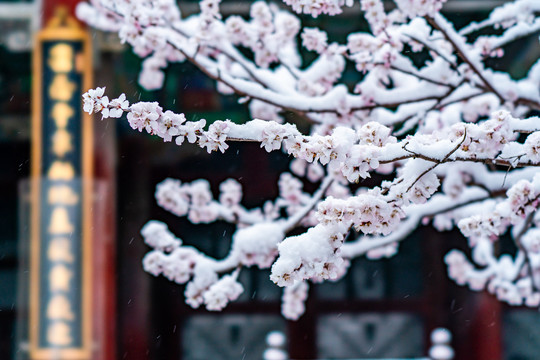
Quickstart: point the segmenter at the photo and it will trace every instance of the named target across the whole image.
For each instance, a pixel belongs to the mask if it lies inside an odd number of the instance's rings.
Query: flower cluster
[[[300,235],[286,238],[278,245],[279,256],[272,266],[271,280],[280,286],[292,286],[295,282],[313,278],[322,279],[337,279],[344,274],[343,268],[347,263],[339,254],[339,250],[345,239],[346,228],[338,225],[330,226],[320,224],[308,229],[307,232]]]
[[[286,130],[278,124],[274,122],[270,122],[262,131],[258,140],[261,142],[261,147],[264,147],[267,152],[280,149],[282,143],[284,139],[287,134]]]
[[[210,266],[205,266],[205,261],[199,259],[193,271],[193,278],[186,286],[184,294],[186,298],[186,303],[193,308],[198,308],[201,304],[205,303],[205,294],[211,287],[213,285],[218,282],[218,276],[216,272],[212,270]],[[213,300],[218,297],[214,295],[208,299]]]
[[[278,253],[277,246],[285,237],[283,226],[279,223],[267,222],[263,222],[248,227],[240,229],[234,234],[233,239],[232,252],[238,259],[239,263],[248,266],[256,265],[262,269],[270,267]]]
[[[329,197],[319,204],[317,215],[318,220],[323,224],[329,225],[340,224],[348,228],[352,226],[356,230],[365,234],[381,234],[386,235],[392,232],[404,216],[402,209],[396,206],[394,202],[390,203],[381,195],[374,193],[367,193],[345,199],[336,199]]]
[[[500,300],[506,302],[511,305],[518,306],[525,305],[531,307],[538,307],[540,304],[540,292],[534,282],[534,277],[523,276],[519,271],[520,264],[513,260],[508,254],[500,256],[499,260],[492,258],[490,266],[484,269],[477,269],[470,263],[462,252],[457,250],[453,250],[445,256],[445,261],[448,266],[449,276],[460,285],[467,285],[473,290],[478,291],[486,289]],[[535,276],[537,282],[539,269],[535,267]]]
[[[135,53],[142,57],[146,56],[156,50],[156,46],[161,48],[166,47],[165,38],[161,36],[156,36],[156,32],[152,30],[165,25],[168,23],[174,23],[180,19],[180,11],[173,0],[161,0],[157,1],[147,0],[130,1],[124,0],[120,0],[112,3],[102,0],[98,2],[102,9],[107,9],[127,20],[120,25],[118,32],[122,42],[127,42],[132,46]],[[110,16],[109,22],[115,18]]]
[[[305,302],[308,296],[309,286],[307,282],[303,281],[299,281],[293,285],[284,288],[282,298],[282,313],[285,318],[289,320],[297,320],[305,311]]]
[[[209,130],[200,136],[199,143],[202,148],[206,147],[208,152],[209,153],[213,151],[219,150],[223,153],[228,147],[225,141],[227,138],[227,134],[230,129],[228,123],[223,121],[215,121],[209,128]]]
[[[228,179],[219,185],[219,189],[220,187],[220,191],[219,202],[223,205],[229,207],[233,207],[239,205],[242,198],[242,188],[240,184],[236,180],[232,179]]]
[[[87,93],[83,94],[83,109],[90,114],[94,112],[101,112],[103,118],[118,118],[122,116],[123,112],[127,111],[129,107],[129,103],[126,99],[125,94],[121,94],[121,96],[109,102],[108,96],[104,96],[105,87],[93,89],[90,89]]]
[[[278,183],[279,193],[279,197],[276,204],[282,205],[286,210],[288,214],[294,214],[301,206],[306,204],[310,197],[302,191],[303,184],[299,179],[293,176],[289,173],[282,173],[279,179]]]
[[[407,179],[401,183],[391,187],[390,192],[396,198],[396,203],[402,206],[410,203],[419,204],[423,204],[436,192],[440,184],[440,180],[434,172],[423,173],[428,169],[426,164],[418,161],[411,161],[399,171],[400,175],[400,179]],[[418,173],[423,174],[422,176],[417,176]]]
[[[231,41],[235,45],[241,45],[251,50],[254,55],[255,63],[259,66],[267,68],[272,63],[278,61],[283,57],[283,53],[292,46],[294,46],[294,39],[300,29],[300,24],[297,18],[285,12],[282,12],[262,1],[257,1],[252,4],[250,11],[251,21],[245,21],[241,16],[231,16],[225,22],[225,27]]]
[[[302,44],[307,50],[314,51],[320,54],[326,49],[327,45],[327,34],[324,32],[316,28],[305,28],[302,33],[301,38],[302,36]]]
[[[473,240],[483,237],[496,237],[503,234],[510,224],[516,224],[523,220],[525,217],[537,209],[539,201],[540,191],[540,176],[535,176],[532,182],[523,179],[519,181],[508,190],[506,199],[496,204],[491,212],[480,215],[475,215],[462,219],[458,224],[461,231],[465,236]]]
[[[365,17],[369,24],[373,33],[376,35],[380,33],[387,27],[388,23],[388,18],[384,10],[383,4],[381,0],[361,0],[361,8],[365,13]]]
[[[441,10],[442,7],[446,0],[395,0],[400,10],[404,12],[408,17],[413,18],[419,16],[432,16]]]
[[[141,230],[141,234],[144,238],[146,244],[160,251],[170,252],[177,248],[181,245],[181,241],[169,232],[167,225],[161,222],[153,220],[148,222]]]
[[[210,286],[206,292],[204,292],[203,299],[207,309],[213,311],[220,311],[227,305],[229,301],[234,301],[242,294],[243,288],[241,284],[236,281],[237,276],[236,273],[233,275],[226,275]]]
[[[197,260],[200,255],[196,250],[190,247],[181,246],[182,242],[170,233],[166,225],[157,221],[151,221],[142,228],[141,233],[148,245],[154,248],[154,250],[146,254],[143,260],[143,266],[145,270],[155,276],[162,274],[168,279],[179,284],[185,284],[191,277]]]
[[[525,153],[530,161],[535,164],[536,164],[540,163],[540,134],[539,132],[535,132],[528,136],[525,142],[524,143]]]
[[[138,81],[145,89],[150,90],[155,90],[160,88],[163,84],[165,76],[164,72],[160,69],[167,66],[167,60],[162,56],[155,55],[144,60],[142,68],[139,77]]]
[[[479,282],[480,279],[474,279],[478,281],[473,281],[469,276],[472,271],[474,267],[472,265],[467,259],[465,255],[459,250],[453,250],[445,256],[445,261],[448,267],[448,273],[451,279],[457,282],[456,283],[460,285],[464,285],[470,282],[471,288],[478,290],[484,288],[485,284],[485,280],[480,283]]]
[[[378,147],[382,147],[388,144],[392,144],[397,142],[397,139],[393,136],[391,136],[391,129],[376,122],[369,122],[357,130],[357,135],[360,145],[370,145]]]
[[[490,203],[491,210],[481,215],[466,216],[457,223],[464,235],[469,238],[469,243],[472,249],[472,259],[474,263],[469,262],[462,252],[453,250],[446,256],[445,260],[449,268],[449,276],[459,284],[468,286],[474,290],[481,290],[486,289],[491,293],[495,294],[499,300],[504,301],[512,305],[524,305],[534,307],[540,306],[540,232],[537,227],[529,229],[525,218],[535,211],[538,205],[538,197],[540,193],[540,177],[536,175],[531,182],[523,179],[518,181],[508,189],[505,200]],[[511,225],[521,226],[521,232],[512,234],[519,249],[518,255],[514,258],[507,254],[496,257],[493,244],[506,230]],[[478,265],[480,269],[476,268],[474,264]]]
[[[309,0],[284,0],[285,3],[290,6],[295,12],[299,13],[308,14],[314,17],[316,17],[321,14],[325,14],[332,15],[341,14],[343,5],[349,7],[353,5],[353,0],[321,0],[317,1]]]
[[[127,119],[131,127],[141,132],[144,130],[151,134],[159,134],[158,130],[160,121],[157,121],[162,118],[163,113],[162,109],[157,102],[140,102],[132,105],[129,112],[128,111]]]

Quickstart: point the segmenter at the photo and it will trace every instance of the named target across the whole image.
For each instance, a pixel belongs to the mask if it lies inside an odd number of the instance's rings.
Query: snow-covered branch
[[[507,46],[519,39],[536,37],[540,29],[539,6],[536,0],[518,0],[494,9],[486,20],[458,29],[441,13],[445,0],[395,0],[396,8],[386,13],[381,0],[359,0],[370,32],[350,32],[345,43],[333,42],[324,28],[304,28],[296,16],[262,0],[253,3],[248,17],[230,16],[225,20],[219,10],[219,0],[201,0],[199,14],[183,18],[174,0],[95,0],[78,5],[78,16],[99,29],[114,31],[144,59],[139,83],[148,89],[158,89],[163,83],[163,69],[173,62],[189,61],[217,83],[217,90],[249,104],[252,118],[239,125],[229,121],[187,121],[185,115],[173,113],[150,101],[130,104],[124,93],[111,101],[102,87],[84,93],[84,111],[118,119],[125,114],[131,127],[177,144],[195,143],[210,152],[227,150],[231,141],[256,141],[267,151],[282,151],[291,156],[290,172],[281,173],[278,184],[279,196],[252,210],[242,206],[242,186],[232,178],[222,183],[216,200],[206,180],[184,183],[169,178],[157,186],[156,199],[160,206],[197,224],[223,220],[236,225],[229,254],[223,259],[214,259],[185,244],[162,223],[151,220],[141,232],[151,250],[142,261],[146,271],[186,285],[186,302],[195,308],[203,304],[210,310],[220,310],[244,291],[237,277],[243,267],[271,268],[271,280],[284,287],[283,314],[292,320],[301,316],[310,281],[336,280],[345,275],[351,259],[362,255],[373,259],[396,255],[399,243],[421,225],[430,223],[441,232],[457,226],[468,240],[471,256],[454,249],[445,258],[452,279],[475,290],[485,289],[507,303],[537,307],[540,303],[540,216],[537,211],[540,195],[540,120],[535,112],[540,109],[540,59],[519,79],[513,79],[509,73],[490,67],[488,59],[502,57]],[[296,13],[338,15],[352,0],[323,0],[316,2],[285,0]],[[494,245],[509,235],[517,250],[515,254],[498,254]],[[309,123],[309,131],[301,134],[295,124],[284,123],[283,112],[294,112],[296,121]],[[302,178],[319,186],[313,193],[304,191]],[[374,177],[375,186],[359,188],[367,177]],[[302,227],[302,234],[290,237],[291,230]],[[312,61],[306,61],[305,52],[313,52]],[[345,68],[355,68],[356,74],[345,73]],[[391,179],[381,182],[379,174]]]

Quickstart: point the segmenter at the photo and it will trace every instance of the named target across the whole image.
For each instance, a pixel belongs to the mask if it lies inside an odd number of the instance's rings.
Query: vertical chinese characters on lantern
[[[90,241],[91,161],[92,133],[90,119],[82,114],[80,95],[90,84],[89,40],[87,34],[73,22],[64,17],[46,28],[38,35],[34,57],[34,97],[36,104],[33,111],[33,190],[30,313],[30,355],[32,359],[49,359],[52,355],[56,359],[90,359],[91,316],[90,291]]]

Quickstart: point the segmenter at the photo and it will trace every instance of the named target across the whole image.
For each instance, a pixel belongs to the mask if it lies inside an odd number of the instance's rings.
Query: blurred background
[[[296,322],[286,321],[280,314],[281,290],[268,279],[269,272],[249,269],[240,274],[245,291],[240,299],[218,314],[192,309],[184,303],[183,288],[161,277],[155,278],[142,270],[141,259],[148,250],[138,231],[150,219],[163,220],[178,237],[218,259],[228,253],[233,226],[223,222],[207,225],[194,225],[167,212],[156,205],[153,196],[156,184],[168,177],[189,181],[206,177],[216,194],[219,182],[234,177],[244,186],[244,205],[250,209],[277,195],[278,175],[288,168],[288,158],[279,152],[267,153],[256,144],[233,144],[226,154],[207,154],[203,149],[187,144],[180,148],[155,137],[133,131],[124,119],[92,120],[94,136],[85,139],[91,141],[92,185],[91,291],[92,359],[262,359],[267,332],[278,330],[287,336],[287,350],[292,358],[359,358],[419,357],[427,354],[430,330],[442,326],[451,330],[457,360],[538,360],[540,352],[540,315],[537,310],[507,307],[487,294],[472,292],[448,280],[443,258],[449,248],[464,247],[464,240],[458,232],[439,233],[428,227],[422,228],[401,245],[397,257],[379,261],[355,259],[347,276],[337,283],[325,283],[311,287],[306,313]],[[54,8],[64,4],[70,12],[76,2],[71,0],[10,1],[0,0],[0,359],[30,359],[29,327],[30,237],[32,224],[30,207],[31,135],[36,125],[32,121],[32,106],[47,104],[44,93],[32,92],[32,82],[38,79],[46,84],[48,77],[31,65],[37,49],[36,35],[54,15]],[[164,108],[185,113],[189,120],[226,118],[240,122],[250,118],[246,106],[238,105],[236,96],[220,96],[215,90],[215,84],[190,64],[177,64],[167,67],[165,86],[159,91],[145,91],[136,83],[142,61],[126,46],[120,44],[117,35],[88,30],[92,44],[91,58],[80,71],[91,73],[93,86],[106,86],[109,96],[115,97],[124,91],[131,102],[138,100],[159,101]],[[338,17],[301,18],[304,26],[319,26],[327,30],[332,40],[344,40],[349,32],[367,29],[358,4]],[[490,9],[503,2],[487,0],[466,1],[450,0],[444,7],[447,16],[460,26],[485,17]],[[537,59],[540,52],[537,39],[528,39],[509,50],[497,65],[510,70],[513,76],[523,76],[523,65]],[[223,1],[222,9],[225,14],[248,14],[250,1]],[[196,1],[180,1],[182,14],[194,13],[199,8]],[[345,82],[354,82],[355,70],[345,73]],[[75,139],[83,144],[87,133],[75,128],[81,135]]]

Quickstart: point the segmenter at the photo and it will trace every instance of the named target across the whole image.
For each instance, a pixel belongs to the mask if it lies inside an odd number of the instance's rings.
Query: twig
[[[297,226],[300,222],[315,206],[325,193],[334,180],[334,176],[329,174],[323,181],[319,189],[313,194],[312,198],[302,209],[292,216],[283,224],[285,233],[289,232]]]
[[[525,265],[527,268],[528,275],[530,276],[533,287],[536,291],[540,291],[540,284],[536,284],[530,257],[528,252],[523,245],[521,240],[524,234],[528,231],[532,224],[534,217],[536,213],[536,209],[528,214],[524,222],[522,227],[518,233],[514,238],[514,242],[520,251],[522,251],[525,256]]]
[[[466,50],[462,44],[458,44],[459,35],[456,31],[455,34],[449,34],[446,29],[449,26],[446,26],[446,20],[441,14],[437,14],[435,18],[427,16],[425,17],[428,22],[436,29],[442,33],[446,39],[454,48],[456,52],[461,59],[468,64],[471,69],[475,72],[480,79],[490,91],[498,97],[502,104],[506,100],[485,77],[478,65],[473,62],[466,54]]]
[[[403,34],[408,37],[412,40],[417,42],[421,44],[438,55],[439,56],[449,64],[451,68],[459,74],[459,71],[456,64],[452,61],[449,59],[437,49],[424,41],[419,39],[412,35],[407,34]]]
[[[413,186],[426,174],[431,171],[439,165],[444,162],[454,153],[459,149],[465,140],[467,135],[466,128],[465,129],[463,139],[458,143],[456,147],[455,147],[445,156],[441,162],[442,163],[437,163],[433,165],[429,168],[423,171],[412,184],[408,187],[407,192],[410,191]]]

